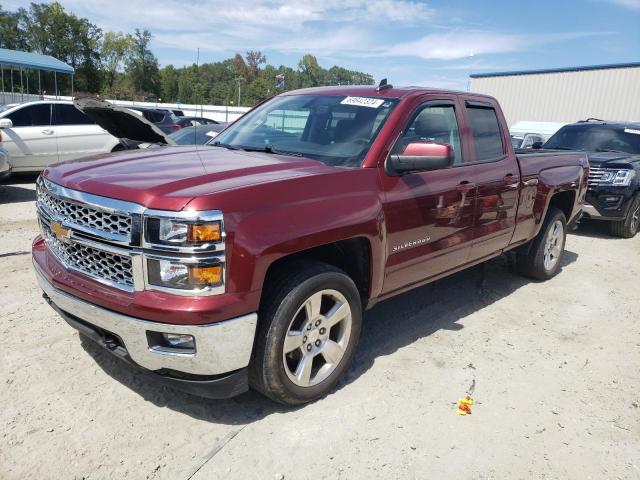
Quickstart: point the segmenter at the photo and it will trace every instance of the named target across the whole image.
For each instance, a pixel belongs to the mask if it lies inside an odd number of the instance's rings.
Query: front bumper
[[[635,189],[624,187],[596,187],[588,190],[583,208],[584,215],[588,218],[597,220],[614,221],[619,221],[625,219],[634,197]]]
[[[237,394],[247,389],[246,372],[252,350],[257,321],[257,313],[207,325],[180,325],[151,322],[111,311],[80,299],[58,289],[51,284],[40,271],[38,265],[34,262],[36,277],[50,304],[68,323],[118,356],[138,366],[156,373],[179,388],[185,389],[202,396],[221,398]],[[195,339],[195,353],[172,352],[152,344],[148,332],[174,333],[192,335]],[[225,385],[223,395],[208,391],[207,385],[211,386],[221,382]],[[192,388],[185,388],[190,383]]]
[[[8,155],[4,149],[0,148],[0,180],[4,179],[10,176],[12,170],[10,165],[8,161]]]

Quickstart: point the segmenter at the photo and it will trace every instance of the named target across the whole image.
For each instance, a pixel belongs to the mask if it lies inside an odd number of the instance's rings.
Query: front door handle
[[[476,187],[475,183],[474,183],[467,181],[463,181],[458,184],[457,189],[461,192],[466,193],[472,190]]]
[[[43,129],[42,132],[43,134],[47,135],[51,135],[55,132],[51,129]]]

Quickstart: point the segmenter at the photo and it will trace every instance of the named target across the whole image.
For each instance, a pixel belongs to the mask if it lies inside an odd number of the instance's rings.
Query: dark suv
[[[179,118],[174,113],[174,112],[168,109],[143,107],[137,106],[124,106],[128,109],[141,114],[145,118],[157,126],[164,133],[169,134],[180,129],[182,127],[178,124]]]
[[[581,150],[588,152],[590,166],[589,187],[583,211],[586,218],[611,222],[611,234],[625,238],[631,238],[638,232],[640,224],[640,122],[615,122],[590,119],[562,127],[544,145],[544,149]]]

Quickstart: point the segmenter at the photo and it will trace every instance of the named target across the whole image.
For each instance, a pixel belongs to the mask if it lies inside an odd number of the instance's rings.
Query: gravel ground
[[[252,392],[228,401],[203,400],[157,385],[153,380],[86,342],[45,304],[36,285],[28,252],[36,230],[33,177],[20,177],[0,186],[0,331],[4,346],[0,353],[0,478],[172,479],[437,478],[482,479],[640,479],[640,326],[639,317],[640,235],[632,240],[610,239],[603,224],[589,224],[569,236],[561,274],[547,283],[530,282],[514,273],[506,256],[382,303],[367,313],[356,361],[338,390],[314,404],[295,409],[281,408]],[[455,403],[475,380],[473,415],[463,417],[455,414]]]

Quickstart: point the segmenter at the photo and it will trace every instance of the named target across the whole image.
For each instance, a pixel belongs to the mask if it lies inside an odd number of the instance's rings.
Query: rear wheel
[[[517,267],[519,272],[524,275],[539,280],[546,280],[551,278],[557,274],[560,268],[560,263],[565,247],[567,227],[564,213],[558,209],[552,207],[547,214],[547,216],[538,235],[534,238],[527,254],[519,254],[517,257]]]
[[[360,297],[354,282],[343,272],[329,265],[313,262],[291,265],[288,271],[295,272],[285,277],[267,292],[268,297],[261,311],[260,325],[257,334],[250,376],[252,387],[276,401],[291,405],[298,405],[318,399],[333,389],[353,357],[360,331],[362,314]]]
[[[640,226],[640,194],[637,194],[632,203],[625,219],[621,221],[611,223],[611,233],[616,236],[624,238],[633,238],[639,230]]]

